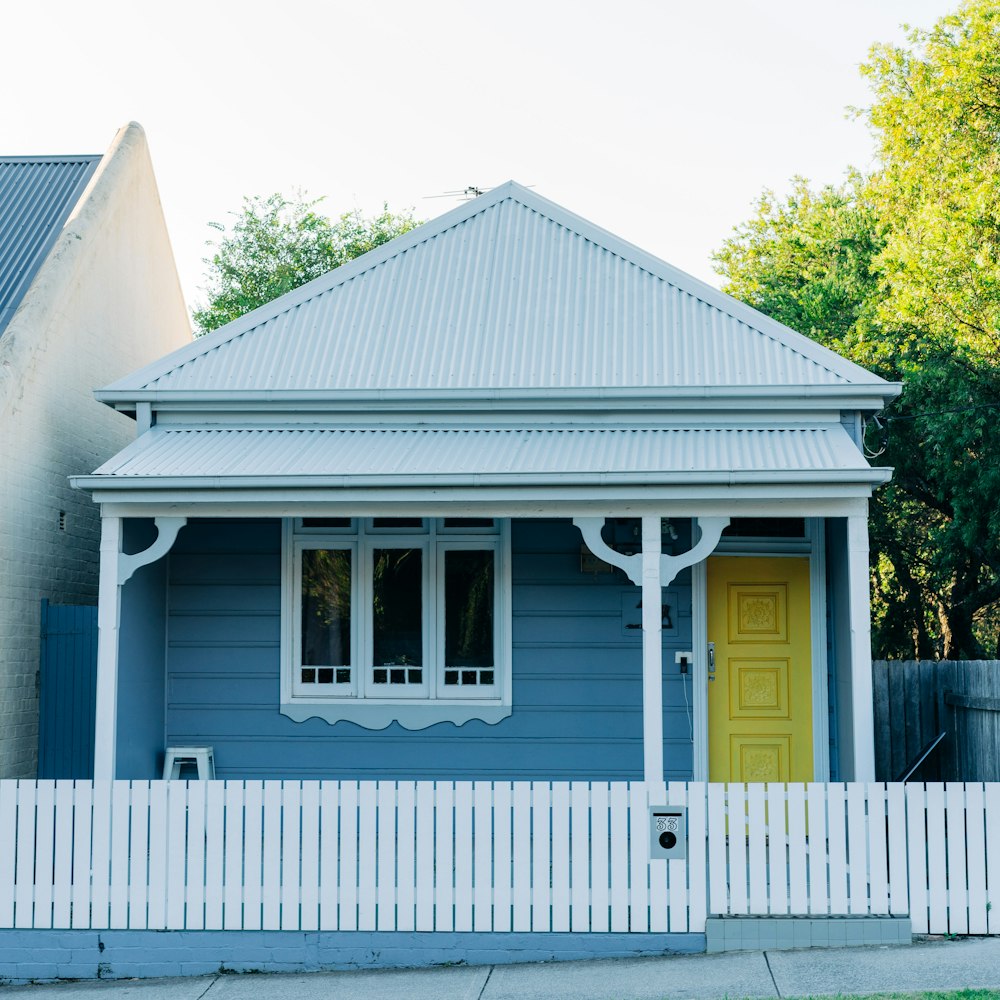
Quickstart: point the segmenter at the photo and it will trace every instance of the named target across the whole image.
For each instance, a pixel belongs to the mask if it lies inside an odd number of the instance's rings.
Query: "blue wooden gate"
[[[38,778],[93,778],[97,643],[97,606],[59,606],[43,600],[41,611],[41,634],[39,748]]]

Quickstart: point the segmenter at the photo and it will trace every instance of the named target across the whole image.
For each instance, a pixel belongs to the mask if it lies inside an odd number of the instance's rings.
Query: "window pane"
[[[350,648],[351,626],[351,551],[341,549],[337,550],[302,550],[302,665],[350,666],[351,662]]]
[[[457,530],[470,529],[495,528],[495,521],[491,518],[444,518],[444,528]]]
[[[350,518],[302,518],[301,524],[303,528],[314,529],[331,529],[338,530],[351,528],[352,522]]]
[[[379,529],[420,529],[424,526],[421,518],[394,518],[384,517],[382,518],[374,518],[372,523],[374,528]]]
[[[445,567],[445,665],[449,667],[492,667],[494,662],[493,616],[494,600],[494,553],[490,550],[446,550],[444,555]],[[461,677],[462,684],[482,682],[473,670],[469,677]]]
[[[374,666],[397,665],[421,666],[423,649],[422,636],[423,613],[422,604],[422,549],[376,549],[373,553],[373,620]],[[397,683],[406,683],[404,676]],[[390,677],[392,684],[397,681]]]

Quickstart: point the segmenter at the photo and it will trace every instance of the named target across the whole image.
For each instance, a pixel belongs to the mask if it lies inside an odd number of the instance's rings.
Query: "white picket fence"
[[[590,782],[28,781],[0,781],[0,928],[254,929],[440,931],[701,932],[708,914],[910,914],[915,932],[1000,934],[1000,829],[1000,784],[659,785]],[[687,861],[648,861],[648,804],[688,806]]]

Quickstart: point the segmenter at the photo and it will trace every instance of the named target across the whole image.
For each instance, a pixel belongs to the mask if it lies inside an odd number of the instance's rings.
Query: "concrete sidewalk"
[[[757,952],[537,964],[292,974],[239,974],[181,979],[92,981],[6,987],[2,992],[14,1000],[54,1000],[107,997],[111,1000],[328,1000],[641,1000],[782,997],[1000,987],[1000,937],[956,940],[923,940],[909,947]]]

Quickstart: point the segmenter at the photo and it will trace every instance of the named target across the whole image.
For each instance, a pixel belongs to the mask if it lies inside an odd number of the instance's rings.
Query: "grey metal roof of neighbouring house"
[[[890,398],[898,389],[820,345],[517,184],[511,181],[319,278],[98,392],[99,399],[121,405],[140,400],[194,400],[232,403],[242,399],[491,399],[522,396],[612,396],[619,394],[691,395],[705,390],[743,393],[763,388],[844,395],[860,386],[872,396]]]
[[[5,329],[101,159],[100,155],[74,156],[28,156],[0,157],[0,336]]]
[[[162,486],[165,480],[191,487],[319,486],[400,485],[429,482],[439,486],[565,483],[717,483],[795,481],[883,482],[887,470],[871,469],[840,423],[767,428],[553,428],[275,429],[223,428],[201,429],[155,427],[89,476],[74,481],[87,488],[108,488],[115,482],[130,489]]]

